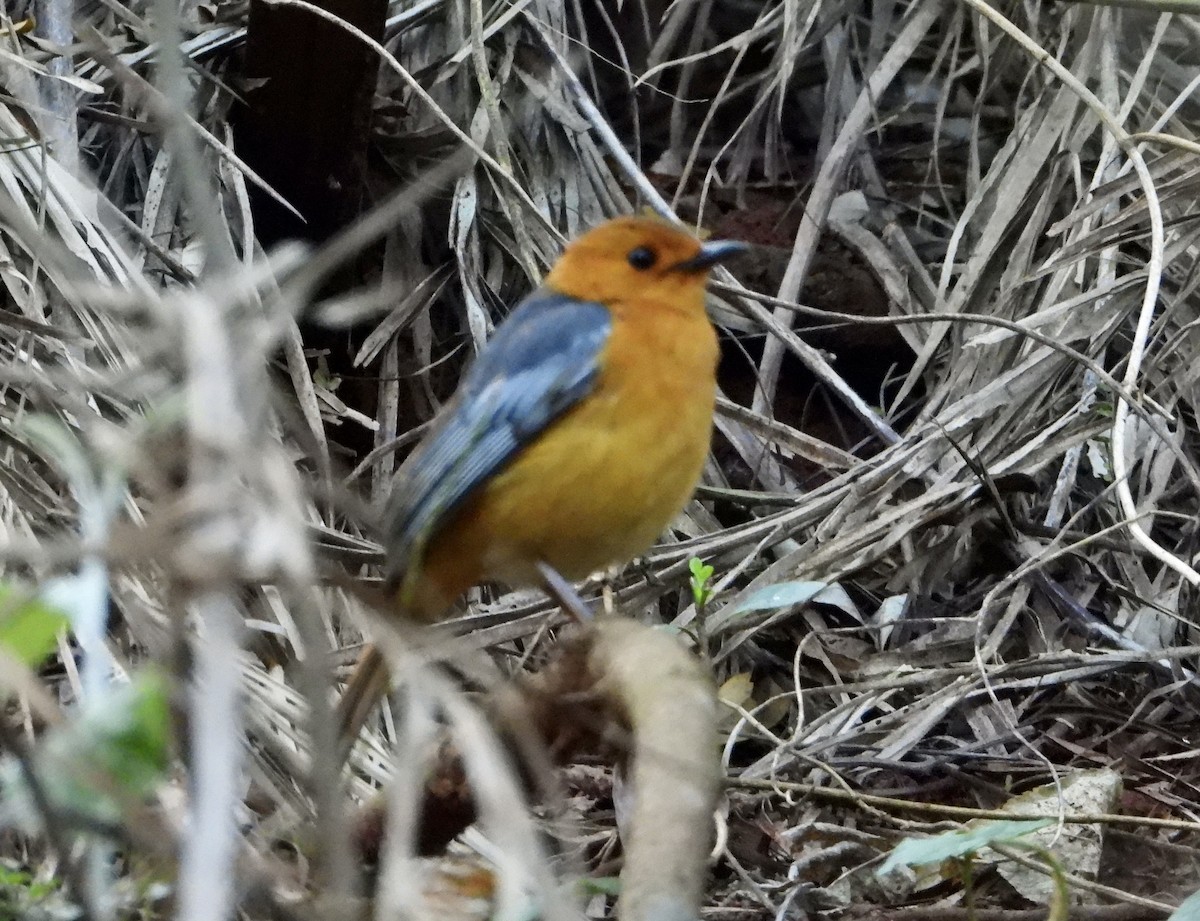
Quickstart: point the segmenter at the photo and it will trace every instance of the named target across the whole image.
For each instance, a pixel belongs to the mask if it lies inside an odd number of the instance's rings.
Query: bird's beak
[[[745,251],[749,248],[747,244],[738,241],[722,240],[717,240],[703,243],[698,254],[691,258],[676,264],[672,268],[677,271],[690,272],[707,270],[716,265],[732,257]]]

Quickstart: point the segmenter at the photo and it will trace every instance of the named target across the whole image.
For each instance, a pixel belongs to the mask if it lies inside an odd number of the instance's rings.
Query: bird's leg
[[[601,584],[603,609],[605,616],[614,616],[616,611],[615,581],[624,567],[618,566],[610,566],[604,571]]]
[[[545,590],[560,605],[563,610],[582,625],[590,624],[593,620],[593,614],[571,584],[556,570],[546,563],[539,561],[536,566],[542,578]]]
[[[655,587],[660,587],[665,584],[662,579],[658,576],[650,559],[645,556],[635,558],[628,567],[643,578],[648,586]]]

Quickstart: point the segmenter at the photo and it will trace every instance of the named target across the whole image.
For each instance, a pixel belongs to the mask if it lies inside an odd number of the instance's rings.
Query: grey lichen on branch
[[[718,705],[713,682],[701,663],[670,634],[630,620],[616,619],[598,624],[589,660],[605,692],[624,709],[632,732],[632,759],[629,770],[636,799],[627,834],[619,911],[620,921],[686,921],[697,918],[712,839],[712,818],[722,785],[716,724]]]
[[[543,745],[558,763],[582,752],[604,751],[624,766],[635,802],[624,828],[624,858],[618,914],[621,921],[686,921],[697,919],[713,837],[713,815],[722,787],[717,726],[718,704],[714,684],[704,665],[670,633],[624,617],[600,619],[593,627],[563,641],[553,662],[493,699],[496,721],[529,765],[530,740]]]
[[[482,706],[518,767],[533,798],[552,799],[557,785],[554,765],[565,765],[584,755],[605,757],[620,765],[634,796],[628,820],[621,823],[624,857],[617,914],[621,921],[694,921],[698,918],[713,836],[713,816],[722,787],[716,688],[705,666],[670,632],[621,617],[610,617],[562,638],[545,666],[491,692]],[[421,855],[435,855],[478,817],[476,796],[453,741],[447,739],[425,783],[416,846]],[[373,863],[387,834],[384,796],[365,805],[356,822],[360,856]]]

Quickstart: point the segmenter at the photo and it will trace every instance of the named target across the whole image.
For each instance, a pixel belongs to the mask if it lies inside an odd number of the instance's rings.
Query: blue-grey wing
[[[606,307],[540,289],[522,302],[498,328],[464,378],[453,400],[446,406],[427,437],[395,474],[385,519],[392,581],[397,581],[420,553],[431,535],[464,500],[552,422],[594,389],[599,370],[599,358],[609,335],[612,319]]]

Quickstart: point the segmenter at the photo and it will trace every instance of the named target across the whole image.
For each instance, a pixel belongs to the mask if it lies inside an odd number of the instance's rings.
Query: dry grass
[[[712,916],[771,916],[963,897],[953,882],[917,895],[845,887],[900,838],[967,813],[908,812],[903,800],[990,810],[1015,790],[1111,764],[1126,784],[1119,811],[1173,821],[1163,825],[1075,816],[1108,829],[1101,901],[1137,900],[1149,918],[1194,888],[1200,795],[1194,754],[1198,503],[1197,376],[1197,22],[1189,15],[1079,4],[741,2],[722,0],[584,11],[547,2],[394,4],[381,56],[374,183],[403,190],[322,250],[257,248],[247,191],[258,181],[232,151],[228,116],[244,32],[244,9],[129,4],[108,1],[79,7],[73,69],[55,78],[56,57],[9,19],[0,33],[0,434],[1,549],[12,586],[52,591],[73,628],[40,676],[13,663],[7,756],[30,765],[54,723],[93,719],[127,679],[155,666],[171,677],[177,731],[171,770],[100,830],[55,812],[45,835],[7,837],[6,864],[68,884],[22,912],[52,911],[61,897],[96,921],[142,908],[189,918],[343,915],[354,908],[348,808],[393,774],[389,811],[398,828],[412,827],[420,778],[444,726],[456,738],[483,808],[474,841],[490,840],[500,916],[524,912],[532,892],[550,916],[574,911],[554,879],[606,861],[615,836],[606,778],[573,772],[553,861],[488,728],[434,661],[450,661],[480,684],[537,658],[553,636],[540,597],[487,591],[435,638],[390,637],[403,692],[396,711],[354,749],[348,791],[338,784],[330,713],[333,666],[349,662],[366,612],[329,574],[343,567],[370,578],[380,561],[364,508],[385,490],[396,449],[452,385],[468,355],[571,235],[608,215],[649,205],[764,244],[757,264],[720,279],[714,313],[727,329],[726,395],[704,490],[665,544],[613,582],[622,611],[699,635],[735,710],[723,731],[731,794],[709,905]],[[372,376],[376,398],[365,414],[305,348],[297,320],[361,327],[342,365]],[[408,914],[424,868],[402,845],[388,851],[378,915]],[[885,362],[870,336],[893,329],[905,353],[875,393],[845,383],[851,369]],[[322,285],[377,237],[384,251],[357,289],[329,298]],[[813,603],[759,605],[763,588],[810,580],[832,586]],[[713,565],[716,594],[697,612],[686,574],[692,556]],[[835,312],[803,306],[831,258]],[[880,316],[863,316],[845,284],[854,275],[879,294]],[[1022,902],[985,876],[976,896],[1002,909]],[[336,445],[364,437],[380,449],[355,468]],[[817,323],[849,330],[824,352],[804,340]]]

